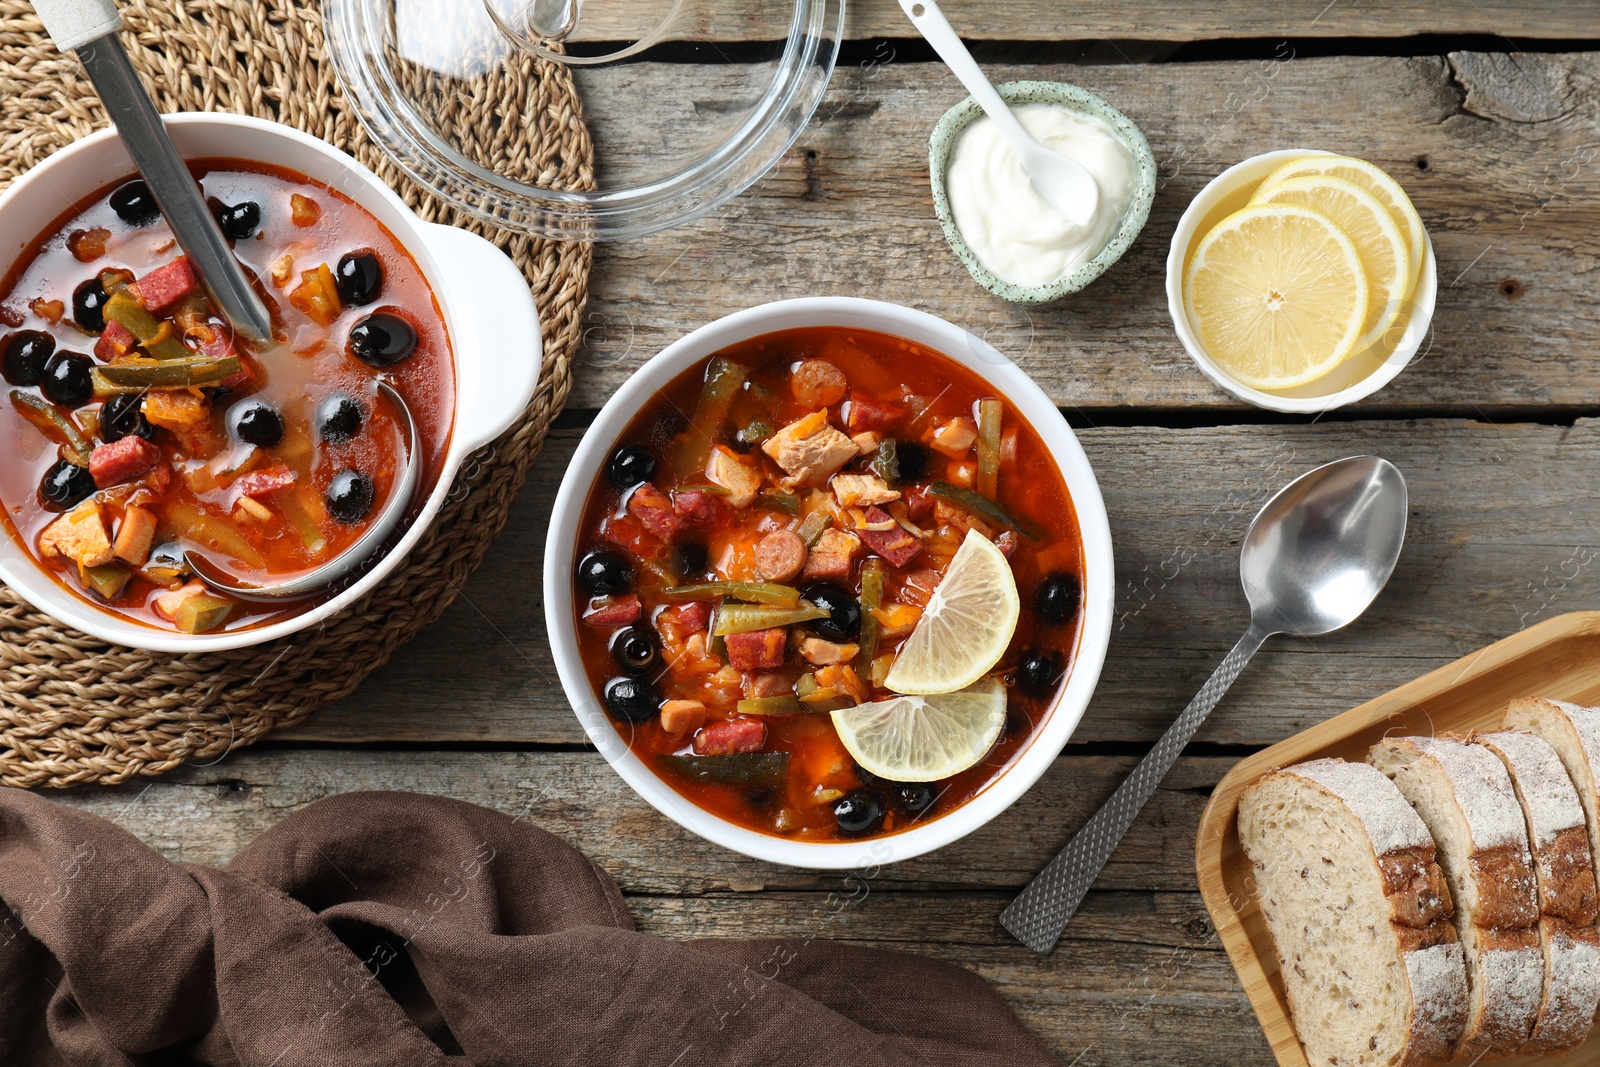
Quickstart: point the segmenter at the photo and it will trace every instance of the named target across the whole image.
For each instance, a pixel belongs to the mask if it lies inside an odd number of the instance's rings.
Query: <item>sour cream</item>
[[[1105,122],[1067,108],[1048,104],[1028,104],[1013,109],[1022,126],[1040,143],[1080,163],[1094,180],[1100,191],[1097,209],[1086,225],[1078,225],[1052,209],[1035,193],[1018,157],[993,121],[984,115],[966,127],[950,155],[946,177],[946,192],[954,224],[978,260],[997,277],[1015,285],[1041,285],[1056,281],[1095,257],[1114,237],[1134,191],[1136,165],[1134,155]]]

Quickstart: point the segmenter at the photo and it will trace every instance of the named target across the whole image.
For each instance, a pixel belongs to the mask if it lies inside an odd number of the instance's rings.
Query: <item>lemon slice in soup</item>
[[[973,684],[990,671],[1006,652],[1019,619],[1020,602],[1011,568],[1003,553],[984,536],[969,530],[912,632],[899,651],[883,685],[896,693],[925,695],[951,693]]]
[[[963,691],[927,696],[904,696],[834,711],[831,716],[840,739],[857,764],[872,774],[897,782],[928,782],[946,779],[979,763],[993,746],[1005,724],[1007,700],[1004,684],[990,677]]]

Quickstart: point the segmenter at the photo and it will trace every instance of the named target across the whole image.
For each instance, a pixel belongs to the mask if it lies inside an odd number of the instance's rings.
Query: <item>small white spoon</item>
[[[1038,143],[1023,127],[1009,107],[981,71],[934,0],[898,0],[908,18],[993,121],[1017,153],[1036,193],[1048,206],[1077,225],[1086,225],[1092,218],[1098,205],[1099,189],[1091,175],[1075,161]]]

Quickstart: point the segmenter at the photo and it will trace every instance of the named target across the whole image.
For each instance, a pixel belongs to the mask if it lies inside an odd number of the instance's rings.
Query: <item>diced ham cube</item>
[[[934,449],[951,458],[960,459],[968,454],[977,440],[977,428],[972,420],[962,417],[957,417],[939,426],[933,436],[931,444]]]
[[[698,525],[705,525],[715,522],[718,516],[716,499],[714,495],[703,490],[687,489],[674,492],[672,499],[675,512],[686,522]]]
[[[792,680],[779,673],[754,673],[746,676],[743,687],[744,694],[747,698],[756,699],[793,694],[795,686]]]
[[[693,740],[693,751],[700,755],[727,755],[760,751],[765,744],[767,729],[765,722],[751,719],[738,719],[715,722],[700,729]]]
[[[929,495],[925,487],[919,486],[905,492],[905,500],[908,517],[914,522],[925,518],[932,512],[934,504],[934,498]]]
[[[808,555],[808,550],[803,540],[794,531],[781,530],[768,533],[755,547],[755,566],[757,574],[763,581],[783,583],[789,582],[801,573]]]
[[[137,567],[142,567],[148,559],[157,529],[157,521],[154,514],[150,509],[140,506],[129,506],[125,510],[113,544],[114,555],[118,559]]]
[[[881,431],[889,429],[903,417],[904,409],[861,393],[852,393],[847,420],[847,427],[853,434],[863,431]]]
[[[856,658],[860,651],[859,645],[855,643],[837,643],[816,637],[806,637],[800,644],[800,655],[812,665],[828,665],[848,663]]]
[[[96,567],[112,562],[115,553],[106,532],[103,515],[98,504],[91,498],[49,524],[40,535],[39,547],[41,555],[47,558],[64,557],[84,567]]]
[[[900,499],[901,493],[892,489],[878,475],[839,473],[831,478],[830,487],[840,507],[852,507],[887,503]]]
[[[108,320],[94,348],[95,355],[103,362],[111,362],[124,357],[136,346],[137,339],[130,329],[115,321]]]
[[[854,442],[829,423],[826,411],[817,411],[790,424],[763,443],[762,448],[790,477],[784,482],[790,489],[805,485],[821,485],[847,462],[857,456],[857,449]]]
[[[678,605],[665,610],[662,614],[663,621],[667,621],[682,634],[700,633],[706,630],[709,624],[713,606],[707,601],[695,601]]]
[[[106,488],[135,478],[152,469],[162,459],[159,447],[142,437],[131,435],[111,443],[98,445],[90,456],[89,469],[97,487]]]
[[[681,534],[685,526],[684,520],[677,514],[671,500],[651,483],[642,483],[630,495],[626,509],[651,532],[664,541],[671,541]]]
[[[237,479],[235,486],[239,489],[240,495],[258,498],[293,486],[297,479],[297,473],[282,465],[277,465],[266,469],[248,472]]]
[[[897,568],[903,568],[922,551],[921,541],[897,523],[889,530],[864,530],[858,531],[860,537],[871,550]],[[892,521],[892,517],[878,507],[871,507],[864,512],[870,524],[879,525],[885,520]]]
[[[782,666],[786,649],[786,630],[780,627],[757,631],[727,635],[725,639],[730,665],[740,670],[770,670]]]
[[[162,314],[198,288],[198,281],[189,264],[187,257],[181,256],[171,262],[150,272],[139,280],[138,287],[144,308],[154,314]]]
[[[762,484],[762,471],[759,464],[739,455],[722,445],[716,445],[711,449],[705,474],[709,482],[729,490],[728,503],[733,508],[745,508],[755,501]]]
[[[630,594],[623,596],[616,596],[605,598],[583,615],[583,623],[600,632],[606,633],[623,626],[631,625],[642,616],[642,605],[637,595]]]
[[[673,736],[681,738],[698,730],[706,722],[707,712],[705,704],[697,700],[675,699],[664,702],[660,710],[660,722],[664,731]]]
[[[849,578],[854,561],[862,546],[861,540],[853,533],[835,528],[826,529],[811,548],[803,572],[804,579],[811,580],[845,581]]]

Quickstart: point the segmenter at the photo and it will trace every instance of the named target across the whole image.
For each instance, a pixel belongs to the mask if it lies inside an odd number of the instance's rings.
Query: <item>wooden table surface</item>
[[[62,801],[107,815],[175,859],[221,864],[260,831],[304,804],[340,791],[386,787],[448,794],[526,816],[585,850],[623,885],[641,928],[672,937],[818,936],[930,955],[970,968],[992,982],[1066,1064],[1269,1064],[1272,1059],[1196,892],[1192,838],[1209,789],[1238,758],[1540,619],[1600,602],[1600,533],[1594,507],[1600,464],[1595,338],[1600,335],[1600,16],[1587,0],[1486,0],[1393,6],[1377,0],[1289,0],[949,3],[949,13],[994,77],[1072,80],[1104,95],[1146,131],[1163,176],[1147,228],[1128,255],[1086,293],[1046,310],[1009,306],[978,289],[947,251],[933,215],[924,156],[931,124],[962,95],[888,0],[851,1],[849,40],[820,114],[773,174],[708,218],[665,234],[600,248],[573,397],[496,545],[446,616],[344,701],[254,749],[150,783],[61,794]],[[544,635],[540,582],[544,521],[565,465],[596,407],[644,358],[693,327],[763,300],[822,294],[866,295],[926,309],[987,337],[1042,383],[1078,430],[1102,483],[1116,547],[1117,623],[1098,691],[1074,739],[1037,787],[991,825],[943,851],[881,870],[865,897],[836,915],[816,905],[841,877],[748,861],[688,835],[634,796],[587,743],[556,681]],[[1242,406],[1199,375],[1172,334],[1161,267],[1178,214],[1207,179],[1247,155],[1296,145],[1353,153],[1378,162],[1409,190],[1430,231],[1439,264],[1439,304],[1427,350],[1394,384],[1358,406],[1317,419],[1280,417]],[[1408,540],[1392,584],[1358,625],[1315,642],[1274,639],[1228,695],[1138,821],[1052,956],[1039,959],[1000,930],[997,912],[1078,827],[1195,692],[1242,630],[1247,610],[1236,580],[1237,540],[1259,502],[1296,473],[1352,452],[1386,455],[1407,474],[1414,506]],[[683,65],[638,64],[636,89],[686,78]],[[705,101],[714,105],[726,68],[696,67]],[[626,125],[620,101],[592,100],[596,114]]]

